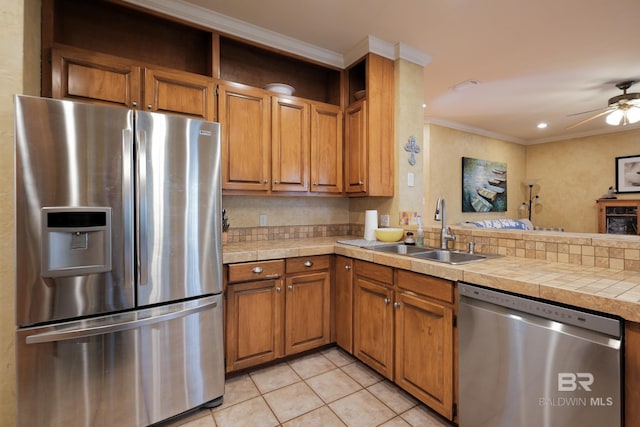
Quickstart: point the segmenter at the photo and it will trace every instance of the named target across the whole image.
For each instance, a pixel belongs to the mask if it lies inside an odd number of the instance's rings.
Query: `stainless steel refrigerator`
[[[224,386],[223,347],[220,158],[219,124],[182,117],[35,97],[15,96],[16,245],[16,345],[18,426],[141,426],[155,423],[199,406],[221,404]]]

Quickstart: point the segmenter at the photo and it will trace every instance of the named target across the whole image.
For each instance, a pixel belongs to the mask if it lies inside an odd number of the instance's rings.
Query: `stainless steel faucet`
[[[442,223],[440,239],[440,249],[448,249],[448,241],[454,241],[456,238],[451,228],[446,226],[446,205],[445,201],[443,197],[438,197],[434,220],[443,222]]]

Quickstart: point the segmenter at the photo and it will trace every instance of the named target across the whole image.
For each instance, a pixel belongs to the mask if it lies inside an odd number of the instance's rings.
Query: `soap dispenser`
[[[422,228],[422,224],[421,217],[417,217],[418,222],[418,226],[416,240],[416,246],[421,247],[425,246],[424,245],[424,233]]]

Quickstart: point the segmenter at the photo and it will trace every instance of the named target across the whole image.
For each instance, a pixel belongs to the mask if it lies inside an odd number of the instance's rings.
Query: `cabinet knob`
[[[137,102],[135,101],[133,101],[132,104],[133,107],[137,107]]]
[[[317,186],[318,185],[317,182],[313,182],[313,186]]]
[[[275,185],[279,184],[279,180],[274,180],[274,184],[277,184]]]
[[[279,292],[277,293],[281,292],[281,287],[276,287],[275,290],[276,288],[276,292]]]
[[[148,104],[147,108],[150,110],[153,108],[152,105],[153,104]]]
[[[256,274],[261,274],[263,272],[263,268],[258,266],[252,269],[252,272]]]
[[[364,185],[364,182],[362,181],[358,181],[358,185]]]
[[[351,265],[346,265],[345,264],[344,269],[348,271],[352,269]]]
[[[286,288],[290,291],[293,291],[293,287],[294,286],[290,285]]]
[[[303,265],[306,267],[311,267],[313,266],[313,262],[311,261],[305,261]]]
[[[266,184],[269,182],[267,179],[264,179],[263,183]]]
[[[399,303],[401,302],[395,302],[394,305],[395,308],[399,308],[401,304]]]
[[[384,301],[385,305],[386,305],[390,304],[391,300],[389,298],[385,298]]]

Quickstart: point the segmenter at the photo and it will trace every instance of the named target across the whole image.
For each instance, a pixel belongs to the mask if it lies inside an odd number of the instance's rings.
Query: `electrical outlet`
[[[260,214],[259,221],[259,225],[262,227],[267,226],[267,215],[265,214]]]
[[[380,226],[383,227],[389,227],[390,225],[390,215],[386,214],[388,215],[381,215],[380,218]]]

